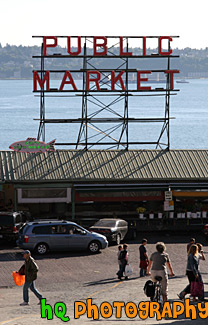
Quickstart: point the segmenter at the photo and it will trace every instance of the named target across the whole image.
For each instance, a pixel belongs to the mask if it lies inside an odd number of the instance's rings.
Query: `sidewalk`
[[[49,286],[42,287],[38,287],[48,301],[45,301],[53,307],[58,302],[64,302],[67,308],[66,315],[70,317],[69,324],[87,324],[93,321],[92,318],[87,318],[86,313],[78,319],[74,319],[74,301],[78,300],[86,303],[86,299],[92,297],[92,303],[97,305],[99,307],[104,301],[109,302],[113,307],[113,301],[122,301],[126,304],[132,302],[138,305],[140,301],[149,301],[149,299],[144,295],[143,288],[148,277],[142,278],[134,277],[133,276],[127,281],[118,282],[116,278],[112,280],[110,285],[106,284],[100,289],[95,286],[91,289],[95,291],[89,294],[89,289],[84,286],[72,288],[72,285],[68,283],[64,285],[63,283],[59,285],[59,289],[55,290],[51,290]],[[17,325],[23,325],[36,324],[40,325],[53,323],[54,324],[63,324],[62,320],[53,315],[53,320],[41,319],[40,306],[37,305],[38,301],[36,297],[30,292],[30,305],[24,307],[18,306],[22,301],[22,287],[13,287],[11,288],[0,288],[0,325],[6,324]],[[125,324],[136,324],[140,323],[149,324],[180,324],[183,322],[184,325],[191,321],[191,324],[201,324],[207,322],[207,319],[199,319],[194,320],[186,319],[183,314],[176,319],[167,318],[158,321],[154,318],[148,318],[145,320],[141,320],[138,315],[134,318],[128,318],[123,310],[121,318],[117,319],[115,317],[115,309],[112,318],[104,319],[101,315],[99,320],[95,320],[94,322],[99,321],[99,323],[108,325],[115,324],[121,324],[125,321]],[[187,284],[187,278],[185,277],[174,277],[169,280],[169,300],[172,304],[173,301],[179,301],[177,295]],[[205,296],[207,296],[208,286],[205,282]],[[77,293],[79,290],[79,299]],[[197,304],[192,304],[197,307]],[[208,312],[208,305],[207,307],[207,314]]]

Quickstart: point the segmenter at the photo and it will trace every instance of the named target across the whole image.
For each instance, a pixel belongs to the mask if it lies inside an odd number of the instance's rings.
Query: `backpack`
[[[126,251],[122,250],[120,253],[119,258],[118,256],[118,260],[122,260],[125,259],[126,253]]]
[[[155,283],[153,281],[149,280],[145,283],[144,287],[144,291],[147,297],[154,297],[155,291]]]

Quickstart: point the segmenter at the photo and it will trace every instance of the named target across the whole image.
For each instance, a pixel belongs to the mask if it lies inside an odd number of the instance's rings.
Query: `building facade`
[[[172,150],[168,151],[154,150],[91,150],[87,151],[75,150],[58,150],[54,152],[30,154],[9,151],[0,151],[0,210],[6,210],[10,209],[28,211],[33,218],[52,218],[73,219],[84,225],[88,223],[93,223],[96,219],[115,216],[132,221],[136,224],[138,230],[173,229],[178,230],[199,228],[208,221],[208,150]]]

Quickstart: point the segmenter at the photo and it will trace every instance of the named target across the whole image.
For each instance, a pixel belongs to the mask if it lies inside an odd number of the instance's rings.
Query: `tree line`
[[[0,79],[32,79],[33,75],[32,74],[33,70],[40,70],[41,66],[40,63],[40,59],[31,57],[38,56],[42,53],[40,47],[36,46],[16,46],[7,44],[6,46],[2,47],[0,43]],[[192,48],[176,49],[173,50],[173,55],[178,55],[180,58],[171,58],[171,69],[176,69],[180,70],[179,78],[208,78],[208,47],[204,49],[190,49]],[[79,70],[83,68],[83,60],[80,58],[72,58],[62,59],[55,57],[54,58],[45,60],[45,70]],[[153,58],[147,59],[129,59],[129,69],[133,68],[138,69],[147,69],[151,70],[156,69],[166,69],[166,65],[167,59],[163,58],[157,59]],[[121,65],[121,59],[101,58],[95,57],[89,63],[97,69],[107,68],[112,69]],[[66,48],[58,46],[57,50],[59,54],[66,54]],[[137,48],[136,50],[139,54],[142,50]],[[154,51],[149,49],[147,52]],[[89,49],[89,53],[93,51]],[[72,48],[75,52],[77,50]]]

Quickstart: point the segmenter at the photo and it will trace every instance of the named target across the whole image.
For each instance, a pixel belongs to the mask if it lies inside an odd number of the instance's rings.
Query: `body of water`
[[[201,80],[191,80],[186,84],[179,84],[175,83],[175,87],[180,89],[177,95],[171,96],[170,103],[170,116],[175,117],[170,123],[170,149],[207,149],[208,127],[208,79]],[[33,120],[39,118],[40,106],[40,98],[32,93],[33,84],[32,80],[0,80],[0,150],[9,150],[9,145],[14,142],[26,139],[28,137],[37,137],[39,125],[39,121]],[[46,98],[46,118],[80,118],[82,107],[82,96],[70,97]],[[156,96],[158,97],[131,96],[129,99],[129,117],[164,117],[165,103],[165,97]],[[56,138],[56,142],[76,142],[79,130],[79,124],[46,124],[46,143]],[[156,141],[159,137],[162,124],[153,123],[151,124],[144,123],[140,124],[132,123],[129,126],[129,141]],[[123,116],[124,105],[124,101],[119,101],[112,106],[114,113],[102,109],[103,104],[99,107],[100,111],[95,117],[116,117],[115,113]],[[94,129],[98,127],[104,132],[111,132],[112,124],[104,125],[98,124],[93,128],[88,128],[89,137],[92,137],[90,141],[97,140],[102,134],[97,132]],[[118,139],[122,128],[115,130],[110,134],[112,138]],[[104,101],[106,106],[113,101],[115,97],[99,97]],[[91,101],[88,105],[88,112],[93,114],[96,106]],[[135,146],[130,148],[154,149],[154,146],[147,145],[142,147]],[[57,146],[57,149],[66,148],[74,148]],[[53,80],[54,87],[58,82]],[[151,86],[155,89],[155,84]],[[76,81],[81,84],[82,81]],[[106,142],[111,139],[105,139]]]

